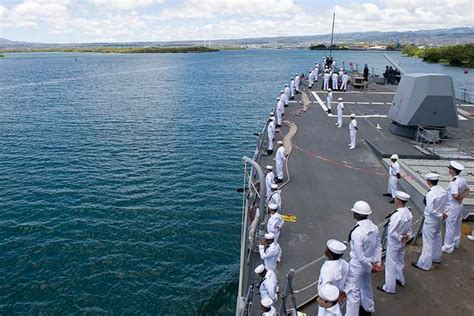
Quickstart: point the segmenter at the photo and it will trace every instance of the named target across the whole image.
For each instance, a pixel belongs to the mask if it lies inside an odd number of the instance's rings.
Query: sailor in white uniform
[[[340,89],[343,91],[346,91],[348,82],[350,77],[349,76],[345,71],[341,78],[343,79],[341,79],[342,83],[341,81],[341,85]]]
[[[338,75],[339,75],[339,79],[341,79],[344,73],[343,68],[340,68]]]
[[[338,88],[338,83],[339,77],[337,73],[338,72],[334,72],[332,75],[332,90],[337,90]]]
[[[328,91],[326,101],[326,105],[328,109],[327,112],[329,114],[333,113],[332,112],[332,106],[333,94],[331,88],[328,88]]]
[[[319,305],[318,310],[318,316],[342,316],[338,302],[339,298],[339,291],[337,287],[330,284],[325,284],[320,288],[318,289],[317,304]]]
[[[445,223],[445,232],[446,230],[442,251],[449,254],[453,252],[455,248],[458,248],[460,244],[461,229],[463,205],[463,201],[469,194],[470,190],[464,177],[460,176],[460,174],[464,169],[463,165],[456,161],[451,161],[449,167],[449,175],[452,177],[446,190],[448,198],[446,211],[448,216]]]
[[[394,203],[395,195],[397,191],[397,187],[398,181],[401,177],[400,171],[399,158],[397,154],[393,154],[390,158],[391,162],[389,169],[389,174],[387,188],[387,193],[383,195],[386,196],[393,198],[392,199],[389,203]]]
[[[342,121],[344,106],[343,102],[343,98],[339,97],[341,98],[338,98],[337,111],[337,121],[335,125],[339,128],[343,127],[342,126]]]
[[[285,99],[285,95],[284,90],[281,90],[280,93],[280,99],[282,103],[282,113],[284,116],[284,111]]]
[[[273,300],[269,298],[262,298],[261,301],[261,312],[262,310],[261,316],[276,316],[277,314],[276,310],[274,306],[272,306],[273,302]]]
[[[319,64],[317,63],[315,63],[315,67],[313,73],[314,77],[314,81],[316,82],[318,81],[319,73]]]
[[[299,93],[300,91],[300,77],[298,73],[296,73],[295,76],[295,87],[296,93]]]
[[[273,203],[269,203],[268,208],[269,208],[270,216],[267,222],[267,232],[270,233],[274,234],[274,238],[275,242],[278,242],[278,240],[281,230],[284,224],[284,220],[278,212],[278,205]]]
[[[375,312],[371,279],[371,272],[380,272],[382,269],[381,263],[382,249],[381,241],[377,227],[368,217],[372,212],[369,204],[363,201],[357,201],[352,208],[353,218],[357,220],[357,225],[349,232],[350,253],[349,272],[346,280],[345,291],[347,295],[347,303],[346,316],[355,316],[359,315],[359,308],[361,307],[367,312]]]
[[[329,79],[330,77],[329,70],[325,70],[323,77],[323,90],[328,90],[329,86]]]
[[[311,88],[312,88],[312,87],[314,80],[313,73],[313,69],[311,68],[308,73],[308,87]]]
[[[358,128],[356,118],[355,120],[355,115],[353,112],[350,116],[351,122],[350,120],[349,128],[350,144],[347,145],[351,148],[349,149],[354,149],[356,144],[356,137]]]
[[[293,78],[291,78],[290,85],[290,100],[293,100],[295,95],[295,82]]]
[[[327,243],[327,247],[325,251],[325,256],[329,259],[325,261],[321,267],[318,282],[318,293],[321,293],[323,287],[328,284],[335,286],[338,290],[338,298],[345,298],[344,288],[349,268],[349,265],[342,257],[344,253],[347,248],[343,243],[339,241],[334,239],[330,239]],[[318,315],[324,314],[324,309],[321,307],[319,307]]]
[[[276,170],[277,176],[275,180],[276,183],[280,183],[283,182],[284,173],[283,170],[284,164],[286,160],[286,154],[284,145],[283,141],[278,141],[277,143],[279,146],[276,153],[275,157],[276,163]]]
[[[267,298],[271,299],[272,301],[276,302],[278,297],[278,287],[277,278],[274,271],[268,270],[265,268],[264,264],[261,264],[254,269],[255,273],[259,275],[262,279],[259,288],[260,295],[262,299]]]
[[[265,182],[266,180],[266,190],[267,202],[269,201],[271,194],[271,188],[272,184],[275,184],[274,180],[274,176],[273,171],[272,173],[273,168],[271,165],[267,165],[266,167],[266,171],[267,171]]]
[[[285,107],[288,106],[288,102],[290,98],[290,87],[289,89],[288,84],[285,84],[284,92],[285,94],[285,103],[284,105]]]
[[[282,201],[281,198],[281,190],[279,190],[279,188],[278,184],[275,183],[271,185],[271,192],[272,190],[270,197],[268,204],[268,205],[273,204],[277,205],[277,209],[279,213],[281,210]]]
[[[405,264],[405,246],[407,241],[413,236],[412,225],[413,216],[411,212],[406,206],[406,204],[410,197],[407,193],[398,190],[395,195],[395,205],[398,209],[388,216],[389,219],[387,233],[387,245],[385,267],[385,284],[376,288],[386,293],[393,294],[396,292],[396,283],[403,287],[405,284],[405,278],[403,272]]]
[[[440,176],[435,173],[428,173],[425,176],[429,189],[424,199],[425,208],[424,209],[424,221],[422,229],[422,237],[423,241],[421,254],[417,262],[412,262],[412,266],[422,270],[428,271],[432,268],[432,263],[440,263],[442,258],[442,238],[441,231],[442,221],[448,216],[445,212],[447,200],[446,192],[438,183]]]
[[[265,268],[268,270],[276,271],[278,264],[281,260],[282,251],[278,243],[274,239],[274,233],[267,233],[263,236],[265,236],[265,241],[262,241],[259,246],[259,251],[261,259],[264,261]]]
[[[275,136],[275,118],[270,116],[269,121],[267,128],[268,143],[268,147],[267,152],[270,156],[273,152],[273,143]]]
[[[276,109],[276,127],[280,127],[281,125],[283,113],[283,110],[284,106],[282,101],[281,98],[277,98],[277,103],[275,107]]]

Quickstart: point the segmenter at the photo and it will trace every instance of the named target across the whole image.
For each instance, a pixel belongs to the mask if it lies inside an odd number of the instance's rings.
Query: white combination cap
[[[273,167],[271,165],[267,165],[266,168],[266,169],[271,171],[272,169],[273,171]]]
[[[255,268],[254,272],[258,274],[262,273],[265,269],[265,268],[264,264],[261,264]]]
[[[278,145],[283,145],[284,143],[284,142],[280,140],[278,141],[277,142]]]
[[[355,114],[353,113],[351,113],[350,116],[351,118],[355,118]]]
[[[459,171],[463,171],[464,170],[464,166],[458,162],[456,161],[451,161],[450,163],[450,167],[451,167]]]
[[[332,252],[336,254],[343,254],[347,248],[347,246],[343,243],[339,241],[334,239],[330,239],[327,243],[327,248]]]
[[[272,299],[268,297],[265,297],[261,299],[261,304],[262,306],[267,308],[271,307],[273,303]]]
[[[274,203],[271,203],[268,205],[269,209],[273,210],[277,210],[278,209],[278,205]]]
[[[399,158],[400,157],[396,154],[392,154],[390,158],[390,159],[394,159],[398,160]]]
[[[275,238],[273,237],[275,237],[273,233],[266,233],[264,236],[266,240],[270,240]]]
[[[429,173],[425,175],[426,180],[429,180],[434,181],[439,180],[440,176],[439,174],[435,173],[431,172],[433,173]]]
[[[271,188],[274,189],[278,189],[279,188],[278,184],[274,183],[272,185],[271,183]]]
[[[338,101],[343,101],[343,99],[344,98],[340,97],[339,96]]]
[[[406,202],[407,201],[410,199],[410,195],[402,191],[396,191],[395,197],[401,200]]]
[[[332,302],[337,301],[339,297],[339,290],[336,286],[329,284],[324,284],[319,290],[318,295],[319,293],[319,297],[327,301]]]
[[[363,201],[357,201],[354,205],[351,211],[362,215],[370,215],[372,212],[370,206],[367,202]]]

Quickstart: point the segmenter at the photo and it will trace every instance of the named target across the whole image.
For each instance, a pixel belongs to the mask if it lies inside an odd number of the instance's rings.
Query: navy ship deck
[[[316,260],[323,256],[326,242],[330,238],[345,240],[355,222],[349,210],[356,200],[365,200],[372,206],[371,220],[380,225],[393,210],[393,206],[383,194],[387,189],[387,163],[385,159],[395,152],[401,157],[403,178],[400,182],[401,188],[412,195],[411,206],[415,219],[420,218],[423,197],[427,190],[422,177],[425,171],[439,168],[444,181],[448,181],[447,174],[448,156],[443,159],[442,155],[417,148],[415,142],[394,135],[387,129],[391,122],[386,116],[397,87],[370,83],[366,91],[333,92],[333,100],[343,97],[345,108],[342,128],[335,127],[336,117],[325,112],[326,92],[321,91],[321,79],[310,89],[305,87],[304,92],[309,96],[310,108],[301,116],[298,110],[302,108],[302,94],[298,94],[285,110],[284,120],[293,122],[298,128],[292,142],[292,150],[288,162],[290,180],[282,189],[282,214],[296,215],[296,223],[289,222],[283,227],[279,241],[283,254],[277,273],[281,295],[288,285],[286,274],[292,269],[296,270],[292,283],[294,296],[288,295],[286,299],[287,311],[294,311],[293,298],[299,310],[309,315],[317,315],[317,309],[313,299],[317,292],[316,282],[323,259]],[[470,242],[463,235],[460,249],[449,255],[443,255],[443,263],[436,266],[433,271],[424,273],[411,267],[410,262],[417,259],[421,250],[421,238],[407,248],[405,273],[407,281],[406,288],[397,288],[397,295],[388,295],[377,291],[375,287],[384,283],[384,273],[374,274],[372,283],[374,288],[376,315],[408,315],[439,314],[468,315],[474,314],[474,306],[470,299],[474,285],[474,242]],[[245,296],[249,284],[258,281],[253,274],[253,268],[261,262],[258,253],[254,252],[249,263],[243,266],[244,281],[241,296]],[[454,131],[465,139],[474,137],[474,121],[467,111],[459,112],[460,127]],[[356,113],[359,128],[355,150],[348,149],[349,138],[348,123],[350,113]],[[468,183],[472,189],[474,182],[474,162],[464,159]],[[252,314],[258,314],[260,297],[256,288],[252,299],[253,303]],[[262,169],[268,164],[274,165],[273,156],[262,154],[259,163]],[[472,195],[466,200],[465,213],[474,212],[474,200]],[[275,141],[283,138],[290,131],[284,123]],[[470,230],[470,225],[464,223],[463,234]],[[469,105],[459,105],[459,110],[463,107],[469,109]],[[281,297],[276,309],[280,310]],[[333,102],[333,110],[337,103]]]

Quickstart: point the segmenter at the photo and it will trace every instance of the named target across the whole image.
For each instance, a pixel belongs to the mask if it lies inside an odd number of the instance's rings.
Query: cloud
[[[59,24],[64,24],[64,22],[68,17],[68,10],[67,8],[68,0],[28,0],[14,6],[9,11],[4,6],[4,10],[0,9],[0,27],[3,26],[10,27],[37,28],[42,21],[53,27]]]
[[[162,4],[166,1],[162,0],[89,0],[89,2],[102,9],[121,10],[128,10],[140,8],[149,6],[156,3]]]
[[[6,16],[7,14],[7,8],[3,6],[0,4],[0,18]]]

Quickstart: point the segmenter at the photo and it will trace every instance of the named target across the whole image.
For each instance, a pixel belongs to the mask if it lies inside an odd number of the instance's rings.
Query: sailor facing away
[[[395,195],[397,191],[397,187],[398,181],[401,177],[400,172],[399,158],[397,154],[393,154],[390,158],[391,162],[389,169],[389,174],[387,188],[387,193],[383,195],[386,196],[393,198],[392,199],[389,203],[394,203]]]
[[[315,67],[313,73],[314,77],[314,81],[316,82],[318,81],[319,73],[319,64],[317,63],[315,63]]]
[[[348,82],[350,77],[349,76],[345,71],[344,74],[342,76],[341,82],[342,81],[340,89],[344,91],[346,91]]]
[[[267,152],[270,156],[273,152],[273,143],[275,136],[275,118],[270,116],[269,121],[267,128],[268,144],[268,148]]]
[[[265,236],[265,240],[260,243],[259,248],[260,257],[264,262],[265,267],[267,270],[276,271],[278,264],[281,259],[282,251],[278,243],[274,239],[274,233],[267,233],[263,236]]]
[[[329,79],[330,77],[329,70],[325,70],[323,77],[323,90],[328,90],[329,86]]]
[[[313,84],[314,80],[313,79],[313,69],[311,68],[308,72],[308,87],[311,88]]]
[[[396,291],[396,283],[400,284],[402,287],[405,286],[405,278],[403,272],[405,264],[405,248],[406,242],[413,236],[412,227],[412,221],[413,217],[411,211],[405,206],[410,197],[409,195],[401,191],[397,191],[395,197],[395,205],[398,209],[388,216],[389,220],[387,234],[387,245],[385,267],[385,284],[376,288],[382,291],[393,295]]]
[[[335,125],[339,128],[343,127],[342,126],[342,119],[344,107],[343,100],[343,98],[338,98],[337,111],[337,121]]]
[[[285,94],[285,106],[288,106],[288,102],[290,98],[290,87],[289,89],[288,84],[285,84],[284,92]]]
[[[267,298],[271,299],[274,302],[276,302],[278,297],[278,287],[277,278],[274,272],[265,268],[264,264],[261,264],[254,269],[255,273],[260,276],[262,280],[259,285],[259,291],[262,299]]]
[[[282,103],[282,113],[284,116],[284,111],[285,99],[285,95],[284,90],[281,90],[280,93],[280,99]]]
[[[381,263],[382,247],[380,238],[377,227],[368,217],[372,212],[369,204],[363,201],[357,201],[352,208],[353,218],[357,220],[357,224],[349,234],[350,252],[349,272],[346,280],[345,291],[347,294],[347,303],[346,316],[355,316],[359,315],[359,308],[362,307],[367,312],[375,312],[371,279],[371,271],[380,272],[382,269]]]
[[[337,90],[338,88],[338,83],[339,77],[337,73],[338,72],[334,72],[332,75],[332,90]]]
[[[278,205],[271,202],[268,206],[270,215],[270,217],[267,222],[267,232],[273,234],[275,242],[278,242],[278,239],[282,228],[284,224],[284,221],[281,216],[278,212]]]
[[[273,300],[269,298],[262,298],[261,301],[261,312],[262,310],[261,316],[275,316],[277,315],[276,310],[274,306],[272,306],[273,302]]]
[[[274,180],[274,176],[273,171],[272,173],[273,168],[271,165],[267,165],[266,168],[267,173],[266,176],[265,180],[266,182],[266,192],[267,202],[269,201],[271,194],[271,188],[272,184],[275,184]]]
[[[463,165],[455,161],[451,161],[449,167],[449,175],[452,177],[447,189],[447,194],[448,198],[446,211],[448,216],[445,225],[445,229],[446,231],[442,251],[449,254],[453,252],[455,248],[458,248],[460,244],[462,216],[463,206],[463,201],[469,194],[470,190],[464,177],[460,177],[460,173],[465,169]]]
[[[333,94],[331,88],[328,88],[328,92],[326,100],[326,105],[328,109],[327,112],[329,114],[331,114],[332,110],[332,106],[331,106],[333,98]]]
[[[441,230],[442,222],[447,216],[445,211],[447,200],[446,192],[438,183],[440,176],[435,173],[428,173],[425,176],[429,189],[424,199],[425,208],[424,209],[424,221],[422,229],[422,239],[423,241],[421,254],[417,262],[412,262],[412,266],[422,270],[428,271],[432,268],[432,263],[440,263],[442,258],[442,239]]]
[[[349,149],[354,149],[356,144],[356,136],[358,128],[357,126],[357,122],[355,118],[355,114],[353,112],[350,116],[351,121],[350,122],[349,126],[350,138],[350,144],[347,145],[351,148]]]
[[[295,82],[293,78],[291,78],[290,85],[290,100],[293,100],[295,95]]]
[[[349,268],[349,265],[342,257],[347,248],[342,242],[332,239],[327,242],[327,246],[325,252],[325,256],[329,259],[321,266],[318,282],[318,293],[321,293],[324,286],[328,284],[335,286],[338,290],[338,299],[344,300],[345,298],[344,288]],[[324,308],[319,307],[318,311],[318,315],[324,315]]]
[[[276,107],[276,127],[280,127],[281,125],[283,112],[284,106],[282,101],[281,98],[277,98],[277,103],[275,109]]]
[[[340,81],[342,78],[340,77],[342,77],[344,73],[343,68],[340,68],[339,72],[338,73]]]
[[[300,77],[298,73],[296,73],[295,76],[295,87],[296,93],[299,93],[300,91]]]
[[[318,316],[342,316],[338,302],[339,298],[339,291],[337,287],[330,284],[324,284],[318,291],[317,302],[319,306],[318,309]]]
[[[286,154],[284,145],[283,141],[279,141],[276,143],[280,146],[277,150],[275,158],[276,162],[276,170],[277,176],[275,180],[276,183],[280,183],[283,182],[284,172],[283,173],[283,168],[286,158]]]
[[[281,210],[282,201],[281,200],[281,191],[276,183],[275,183],[271,185],[271,190],[272,190],[268,204],[268,205],[273,204],[277,205],[277,209],[279,213]]]

